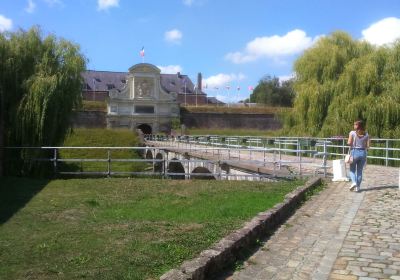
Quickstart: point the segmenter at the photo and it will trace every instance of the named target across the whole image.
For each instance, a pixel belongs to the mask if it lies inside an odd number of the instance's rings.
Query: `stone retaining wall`
[[[242,252],[254,246],[258,240],[265,238],[266,234],[276,229],[276,227],[284,222],[301,204],[304,201],[306,192],[311,190],[322,183],[322,178],[312,178],[303,186],[288,194],[282,203],[278,204],[270,210],[260,213],[250,221],[245,224],[243,228],[235,231],[221,240],[209,249],[202,252],[199,257],[185,262],[177,269],[173,269],[161,276],[159,280],[197,280],[212,279],[212,277],[217,275],[233,264],[243,254]]]
[[[73,114],[71,122],[74,128],[105,128],[107,127],[106,116],[106,112],[98,111],[77,111]]]
[[[282,124],[277,117],[273,114],[250,114],[228,113],[195,113],[181,112],[181,122],[188,128],[232,128],[236,129],[238,128],[249,129],[276,130],[282,128]]]

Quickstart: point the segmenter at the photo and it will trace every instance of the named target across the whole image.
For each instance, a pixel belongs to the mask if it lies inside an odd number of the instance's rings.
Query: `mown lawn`
[[[0,178],[0,279],[155,279],[168,270],[177,266],[185,259],[190,259],[251,218],[258,212],[266,210],[282,200],[286,194],[302,183],[298,181],[276,183],[233,181],[181,181],[150,179],[135,179],[123,178],[101,179],[38,180],[18,178]]]

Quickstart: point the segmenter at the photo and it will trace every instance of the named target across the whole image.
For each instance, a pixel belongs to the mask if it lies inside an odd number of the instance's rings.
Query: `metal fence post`
[[[58,155],[57,148],[55,148],[54,151],[53,165],[53,169],[54,175],[57,175],[57,157]]]
[[[107,150],[108,152],[107,167],[107,176],[110,177],[111,169],[111,156],[110,158],[111,153],[109,149]]]
[[[326,141],[324,141],[324,152],[323,159],[324,173],[324,177],[328,176],[327,175],[327,152]]]
[[[389,145],[389,141],[390,140],[386,139],[386,146],[385,161],[385,166],[388,166],[388,155],[389,157],[388,151]]]

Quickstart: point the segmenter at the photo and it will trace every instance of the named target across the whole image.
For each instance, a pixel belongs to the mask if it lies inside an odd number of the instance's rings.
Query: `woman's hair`
[[[365,125],[363,121],[359,120],[358,120],[353,123],[357,125],[357,129],[356,132],[359,137],[360,135],[360,137],[365,135]]]

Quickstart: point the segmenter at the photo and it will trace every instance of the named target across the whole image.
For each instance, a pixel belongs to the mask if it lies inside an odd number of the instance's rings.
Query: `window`
[[[116,87],[115,86],[114,84],[107,84],[107,89],[109,90],[111,90]]]
[[[154,114],[154,107],[152,106],[135,106],[135,113],[152,114]]]
[[[118,111],[118,105],[116,104],[111,104],[110,107],[110,113],[117,113]]]

